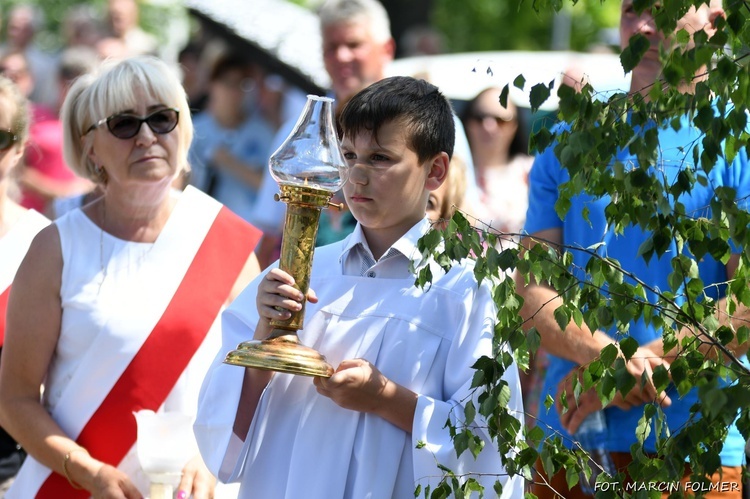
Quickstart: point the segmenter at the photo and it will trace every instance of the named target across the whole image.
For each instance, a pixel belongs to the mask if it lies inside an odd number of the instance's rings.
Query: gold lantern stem
[[[326,207],[333,193],[322,190],[303,187],[280,185],[282,195],[278,198],[287,203],[285,222],[279,262],[280,269],[285,271],[295,279],[295,286],[305,296],[309,288],[310,276],[314,251],[314,247],[322,208]],[[270,321],[271,327],[295,331],[303,328],[305,301],[303,301],[301,310],[292,313],[291,318],[283,321],[275,320]]]
[[[296,332],[303,327],[305,304],[303,300],[301,310],[292,313],[288,320],[271,320],[272,331],[268,338],[261,341],[253,340],[241,343],[238,348],[227,355],[224,363],[301,375],[330,377],[333,373],[333,369],[323,356],[315,350],[301,344]],[[304,186],[280,185],[281,195],[276,198],[287,203],[279,266],[294,278],[296,288],[306,295],[308,291],[316,238],[321,210],[328,205],[332,196],[331,192]]]

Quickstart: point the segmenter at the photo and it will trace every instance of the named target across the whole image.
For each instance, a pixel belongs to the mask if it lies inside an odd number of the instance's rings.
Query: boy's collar
[[[391,246],[411,260],[415,260],[415,263],[421,261],[421,254],[417,247],[417,242],[431,227],[430,221],[425,217],[413,226]],[[355,229],[345,241],[339,260],[341,260],[351,249],[360,244],[372,255],[361,226],[358,222]]]

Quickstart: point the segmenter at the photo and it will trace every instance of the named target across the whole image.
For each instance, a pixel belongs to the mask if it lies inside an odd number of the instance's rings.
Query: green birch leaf
[[[623,68],[626,73],[630,72],[640,61],[643,56],[650,47],[650,42],[643,34],[637,34],[630,38],[628,45],[621,53],[620,58]]]
[[[554,310],[554,317],[561,331],[565,331],[570,322],[570,316],[567,310],[563,305]]]
[[[501,91],[499,98],[499,102],[502,107],[507,107],[507,104],[509,92],[509,85],[507,84],[505,85],[504,85]]]
[[[638,343],[633,337],[627,337],[619,342],[620,349],[624,356],[626,360],[630,360],[640,345]]]
[[[546,101],[550,96],[551,92],[549,86],[539,83],[532,86],[530,93],[530,103],[532,112],[536,112]]]

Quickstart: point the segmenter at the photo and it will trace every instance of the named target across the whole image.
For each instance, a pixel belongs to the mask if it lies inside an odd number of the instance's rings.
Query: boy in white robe
[[[307,498],[413,498],[416,486],[435,488],[442,476],[438,462],[463,478],[476,478],[490,497],[496,480],[503,486],[502,498],[523,497],[523,478],[506,474],[497,447],[486,432],[486,424],[478,419],[472,429],[486,444],[476,461],[469,451],[457,456],[446,423],[449,418],[459,426],[464,417],[464,404],[478,395],[471,387],[474,362],[482,356],[493,356],[492,338],[496,311],[487,281],[478,286],[470,265],[458,265],[446,274],[435,268],[432,285],[423,290],[415,286],[410,261],[420,266],[417,240],[431,228],[425,214],[429,194],[445,180],[454,143],[454,127],[450,104],[434,85],[407,77],[394,77],[377,82],[354,96],[342,112],[339,122],[343,131],[342,151],[349,167],[349,178],[343,189],[346,201],[358,224],[353,234],[343,241],[316,249],[303,329],[299,332],[300,342],[323,353],[336,370],[330,378],[297,376],[223,364],[224,356],[244,340],[268,338],[271,328],[268,321],[289,319],[291,310],[300,310],[304,295],[294,287],[293,277],[274,267],[253,281],[223,315],[223,345],[202,387],[195,431],[204,460],[221,481],[242,481],[240,497]],[[519,418],[523,411],[517,369],[513,363],[503,376],[511,391],[509,407]]]

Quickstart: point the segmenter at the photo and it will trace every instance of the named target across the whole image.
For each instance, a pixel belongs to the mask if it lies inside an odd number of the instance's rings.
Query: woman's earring
[[[108,176],[107,172],[102,165],[96,165],[94,167],[96,175],[101,183],[106,184],[107,180],[108,180]]]

